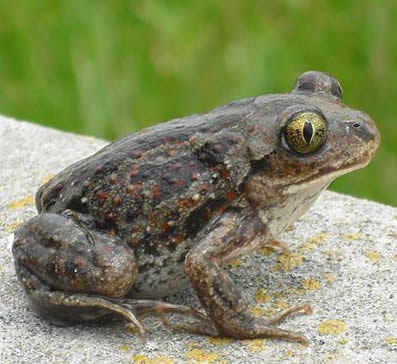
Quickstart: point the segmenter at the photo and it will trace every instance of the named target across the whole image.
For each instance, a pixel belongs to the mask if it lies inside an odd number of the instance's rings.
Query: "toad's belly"
[[[148,269],[138,274],[136,281],[132,288],[128,293],[128,297],[141,298],[158,298],[171,295],[180,291],[189,286],[189,280],[184,271],[183,264],[175,266],[170,265],[168,266],[160,266]]]
[[[185,257],[194,244],[194,240],[189,239],[181,241],[179,245],[171,249],[169,244],[165,243],[161,244],[159,240],[155,243],[159,244],[153,250],[151,245],[141,245],[134,251],[137,264],[138,272],[135,282],[128,295],[129,297],[144,298],[157,298],[171,295],[184,289],[189,285],[189,280],[184,271],[184,265]]]

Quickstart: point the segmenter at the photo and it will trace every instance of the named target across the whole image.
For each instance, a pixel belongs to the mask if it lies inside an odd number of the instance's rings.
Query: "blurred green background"
[[[205,111],[234,99],[268,93],[290,91],[298,74],[310,69],[326,71],[337,77],[344,87],[346,104],[367,111],[376,121],[382,134],[382,146],[374,162],[367,168],[344,177],[333,184],[332,189],[397,206],[397,26],[397,2],[393,0],[327,0],[290,0],[262,1],[254,0],[202,1],[151,0],[131,1],[21,0],[14,2],[0,0],[0,113],[69,131],[95,136],[111,140],[126,133],[164,120]]]

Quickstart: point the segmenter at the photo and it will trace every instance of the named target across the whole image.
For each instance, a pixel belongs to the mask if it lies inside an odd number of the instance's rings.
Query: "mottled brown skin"
[[[349,108],[341,102],[342,93],[339,83],[328,75],[318,72],[307,72],[299,77],[292,93],[260,96],[236,101],[205,114],[174,120],[125,137],[107,146],[92,156],[70,166],[40,188],[36,196],[36,204],[39,214],[21,226],[16,232],[13,250],[17,274],[34,309],[50,321],[59,324],[98,319],[109,314],[118,314],[144,332],[138,318],[148,314],[157,314],[167,324],[166,313],[177,313],[194,317],[196,322],[182,322],[172,327],[203,334],[241,338],[273,337],[306,343],[304,336],[277,328],[275,324],[293,313],[311,313],[310,304],[291,308],[272,319],[257,318],[250,315],[238,289],[222,267],[223,263],[251,252],[261,245],[274,245],[281,232],[304,212],[335,177],[366,165],[372,157],[379,143],[379,134],[374,124],[366,114]],[[314,152],[304,155],[295,152],[286,144],[284,132],[288,118],[302,111],[311,111],[325,116],[328,136],[324,144]],[[190,280],[207,314],[200,313],[188,307],[152,300],[182,290]]]

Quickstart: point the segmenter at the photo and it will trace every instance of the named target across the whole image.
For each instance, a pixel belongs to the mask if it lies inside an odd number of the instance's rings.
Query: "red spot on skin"
[[[132,153],[135,158],[140,158],[142,156],[143,152],[144,151],[138,150],[134,150],[136,151],[132,151],[134,152]]]
[[[175,155],[175,150],[171,149],[168,149],[167,152],[167,156],[171,157],[171,156]]]
[[[195,172],[192,172],[191,179],[193,181],[198,179],[200,175],[197,171],[193,171]]]
[[[174,186],[181,187],[185,184],[183,183],[185,183],[183,179],[177,179],[174,184],[176,185]]]
[[[109,196],[109,192],[103,191],[97,191],[96,194],[97,199],[102,203],[104,203],[104,202]]]
[[[180,198],[178,202],[178,206],[181,208],[186,208],[194,206],[195,202],[189,199],[184,198]]]
[[[131,194],[132,197],[136,198],[140,197],[140,196],[142,192],[142,184],[140,183],[132,185],[128,185],[126,189],[129,194]]]
[[[221,168],[219,172],[221,176],[221,177],[226,178],[230,176],[230,170],[227,168],[222,168],[222,170]]]
[[[209,188],[209,187],[208,183],[201,183],[199,187],[200,192],[207,192]]]
[[[222,282],[225,283],[227,280],[226,274],[222,271],[219,273],[219,277]]]
[[[151,228],[155,228],[157,226],[155,218],[152,217],[152,218],[148,220],[148,224]]]
[[[138,246],[139,240],[137,239],[134,239],[130,240],[130,245],[134,248],[136,248]]]
[[[84,266],[86,262],[84,258],[85,257],[80,256],[76,256],[76,258],[74,260],[74,264],[78,267],[82,267]]]
[[[112,246],[108,245],[105,245],[103,250],[104,250],[105,253],[108,254],[112,253],[113,249],[112,250]]]
[[[197,141],[197,137],[196,136],[192,136],[189,138],[189,142],[195,144]]]
[[[227,191],[225,194],[225,196],[228,201],[232,201],[233,200],[237,197],[237,193],[235,191],[229,190],[231,191]]]
[[[118,196],[115,196],[113,200],[113,204],[116,206],[119,206],[121,202],[120,196],[116,195]]]
[[[96,167],[95,172],[95,174],[97,174],[101,172],[102,172],[103,168],[104,167],[98,166],[100,167]]]
[[[172,238],[172,242],[176,245],[177,245],[183,241],[183,236],[181,235],[176,235]]]
[[[225,205],[222,204],[217,207],[216,212],[220,214],[224,212],[223,211],[225,210]]]
[[[156,185],[152,187],[152,198],[155,199],[159,199],[160,197],[160,187],[157,185]]]
[[[112,184],[116,184],[117,180],[117,176],[115,174],[111,174],[109,177],[109,182]]]
[[[138,168],[135,166],[133,166],[130,171],[130,176],[133,177],[137,175],[138,173]]]
[[[206,208],[205,213],[205,217],[208,221],[210,219],[212,215],[212,211],[211,208]]]
[[[216,152],[218,152],[222,151],[223,147],[223,145],[221,144],[215,144],[213,148]]]
[[[55,190],[58,192],[62,191],[64,187],[64,184],[63,183],[59,183],[55,186]]]
[[[182,168],[182,164],[178,162],[177,162],[171,165],[171,167],[172,170],[177,170],[181,168]]]
[[[263,134],[263,138],[268,145],[272,145],[273,141],[274,142],[273,138],[264,131]]]
[[[242,187],[241,187],[243,192],[245,193],[249,193],[251,190],[250,186],[246,183],[243,183]]]
[[[164,231],[165,233],[169,231],[170,229],[170,225],[167,223],[163,223],[163,225],[162,223],[160,227],[163,233]]]

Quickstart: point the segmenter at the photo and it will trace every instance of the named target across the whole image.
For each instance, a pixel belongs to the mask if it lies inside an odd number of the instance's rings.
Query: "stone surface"
[[[61,132],[6,118],[0,118],[0,363],[176,363],[193,362],[228,363],[397,363],[397,209],[372,202],[329,192],[324,193],[314,207],[287,232],[281,238],[293,250],[290,257],[266,249],[235,262],[227,268],[252,305],[251,310],[258,315],[265,315],[293,304],[311,302],[314,310],[312,316],[301,316],[286,320],[281,327],[304,333],[311,340],[308,348],[294,343],[270,340],[235,341],[214,339],[182,333],[175,333],[163,328],[157,319],[149,318],[144,320],[149,335],[146,344],[127,330],[123,322],[93,323],[63,328],[56,327],[39,318],[30,310],[14,272],[11,245],[15,227],[36,214],[33,202],[34,194],[40,184],[71,163],[94,152],[104,145],[103,141]],[[190,288],[167,299],[171,302],[191,304],[197,306],[198,302]]]

